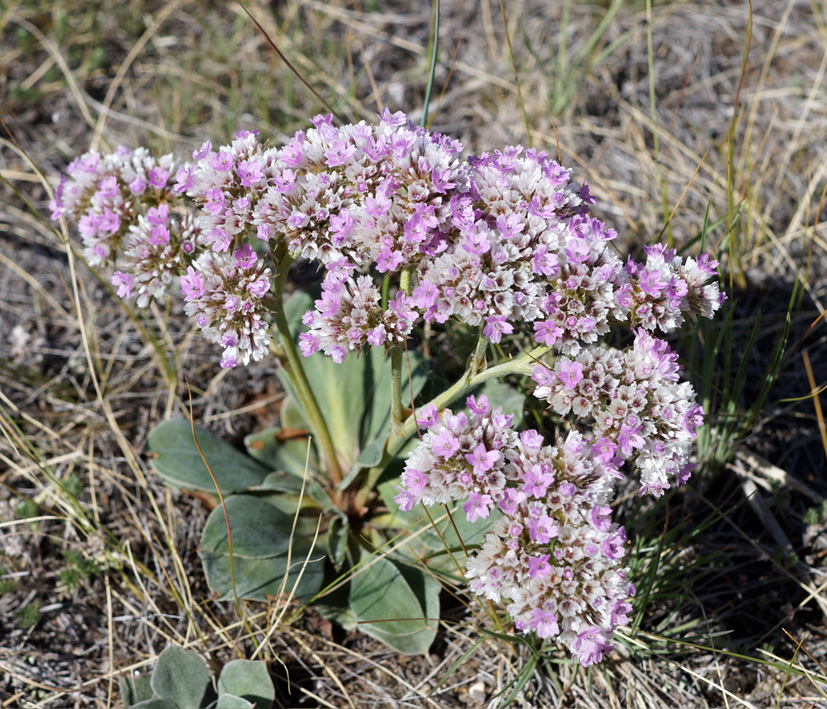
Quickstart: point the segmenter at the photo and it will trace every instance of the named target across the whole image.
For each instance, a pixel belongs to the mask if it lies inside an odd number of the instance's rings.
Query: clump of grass
[[[84,558],[78,550],[74,549],[68,549],[63,552],[63,559],[65,566],[59,573],[61,585],[69,592],[73,591],[80,587],[83,582],[101,573],[102,568],[98,562],[93,559]]]
[[[14,611],[13,616],[16,626],[25,630],[32,630],[37,624],[40,617],[40,610],[43,604],[39,599],[35,599],[24,606]]]

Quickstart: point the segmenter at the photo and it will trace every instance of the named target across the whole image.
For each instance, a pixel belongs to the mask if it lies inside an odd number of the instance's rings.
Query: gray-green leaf
[[[324,571],[322,547],[312,550],[315,521],[299,518],[294,532],[294,518],[258,496],[243,494],[227,498],[226,505],[232,534],[233,552],[232,575],[227,524],[223,507],[219,506],[210,514],[204,529],[199,553],[205,570],[209,587],[223,598],[233,598],[233,573],[235,578],[236,591],[240,597],[262,600],[281,591],[291,591],[300,574],[301,579],[295,593],[300,600],[307,600],[317,592],[321,585]],[[282,583],[289,570],[287,581]]]
[[[215,492],[215,485],[196,445],[189,422],[182,419],[164,421],[152,431],[147,442],[147,452],[155,455],[152,464],[158,474],[166,483],[174,488]],[[270,470],[202,427],[195,426],[198,443],[223,494],[247,489],[261,484]]]
[[[153,698],[154,694],[151,687],[150,675],[140,675],[133,677],[125,676],[119,679],[119,684],[123,700],[126,707],[129,708],[139,703]]]
[[[151,677],[151,686],[157,697],[170,701],[179,709],[199,709],[203,697],[208,684],[210,676],[204,661],[197,653],[173,645],[162,651]]]
[[[308,452],[308,441],[306,437],[294,438],[280,441],[279,437],[283,430],[279,428],[270,428],[247,436],[244,441],[249,455],[259,461],[271,470],[287,473],[300,481],[305,478],[305,470],[310,479],[319,478],[319,468],[317,455],[313,445]]]
[[[154,697],[129,706],[129,709],[179,709],[177,704],[169,700],[156,697]]]
[[[234,695],[256,705],[256,709],[269,709],[275,697],[275,689],[265,663],[261,661],[251,661],[241,659],[228,662],[222,670],[218,680],[218,687],[219,697],[226,695]]]
[[[434,639],[439,621],[439,584],[430,576],[413,567],[400,564],[381,556],[372,556],[363,550],[362,562],[370,565],[363,569],[357,568],[350,583],[349,604],[361,631],[379,639],[403,654],[421,654],[427,651]]]
[[[254,709],[252,708],[259,709],[256,705],[245,699],[231,694],[222,694],[219,698],[215,706],[215,709]]]

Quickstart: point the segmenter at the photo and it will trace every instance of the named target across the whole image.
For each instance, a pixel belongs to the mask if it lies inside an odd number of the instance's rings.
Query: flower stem
[[[390,354],[391,358],[391,428],[392,432],[398,432],[403,425],[402,416],[402,375],[403,349],[398,346],[393,348]]]
[[[329,473],[332,486],[338,485],[342,478],[342,473],[330,433],[308,381],[294,339],[284,314],[283,301],[283,291],[288,269],[293,260],[291,255],[279,248],[274,256],[277,264],[277,273],[274,279],[276,306],[273,310],[276,325],[280,335],[281,353],[280,362],[291,382],[301,405],[307,417],[307,422],[316,439],[316,443],[323,461],[324,469]]]
[[[391,428],[392,434],[399,431],[403,424],[402,387],[403,348],[399,346],[393,348],[391,352]],[[407,267],[400,273],[400,289],[410,296],[413,268]]]

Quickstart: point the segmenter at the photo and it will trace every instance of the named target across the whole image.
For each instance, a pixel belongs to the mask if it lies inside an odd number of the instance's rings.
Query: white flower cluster
[[[226,344],[221,364],[231,366],[264,356],[268,342],[263,288],[264,264],[239,267],[236,255],[246,247],[263,257],[268,248],[319,260],[329,271],[315,309],[307,313],[301,345],[305,356],[320,350],[338,361],[368,346],[400,346],[419,320],[444,322],[451,317],[477,328],[494,344],[513,333],[515,322],[532,326],[536,341],[572,357],[607,333],[612,321],[667,332],[700,315],[712,316],[723,298],[712,279],[717,264],[706,256],[684,261],[662,246],[648,247],[646,264],[623,263],[608,244],[617,234],[587,213],[593,201],[586,185],[574,186],[569,172],[544,153],[515,146],[462,161],[460,143],[410,124],[404,114],[384,110],[375,126],[363,123],[334,127],[331,116],[318,116],[281,148],[265,147],[256,132],[240,131],[232,142],[214,151],[209,140],[193,153],[194,163],[179,166],[170,154],[156,161],[143,149],[104,156],[91,152],[72,162],[57,192],[52,214],[77,220],[90,264],[112,267],[119,294],[143,305],[162,292],[174,276],[201,270],[207,297],[187,295],[188,310],[211,340]],[[172,207],[185,192],[200,208],[196,219],[179,216]],[[383,303],[374,279],[392,275],[397,294]],[[410,285],[400,288],[403,270]]]

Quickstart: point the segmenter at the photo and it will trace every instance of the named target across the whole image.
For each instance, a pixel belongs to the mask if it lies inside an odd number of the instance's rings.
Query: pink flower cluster
[[[499,407],[491,407],[485,396],[467,398],[468,413],[438,412],[432,408],[422,411],[417,422],[428,430],[407,461],[396,501],[406,511],[419,501],[428,504],[465,500],[462,508],[470,522],[499,514],[479,551],[468,559],[466,575],[474,592],[495,601],[509,599],[508,610],[518,630],[565,644],[584,666],[599,662],[611,648],[612,629],[626,622],[634,589],[623,566],[625,531],[611,521],[610,501],[617,472],[614,458],[606,458],[594,444],[575,431],[553,446],[544,445],[543,437],[533,429],[517,434],[511,429],[511,417],[503,414]]]
[[[113,154],[102,156],[93,150],[72,161],[57,188],[55,198],[50,204],[53,219],[64,217],[77,223],[88,264],[112,272],[111,280],[120,297],[134,299],[139,307],[145,307],[152,297],[160,296],[201,247],[200,231],[191,214],[179,208],[180,198],[173,183],[179,164],[171,154],[155,159],[143,147],[132,151],[120,145]]]
[[[712,316],[723,297],[714,281],[716,263],[705,256],[684,261],[662,246],[648,247],[646,264],[622,263],[609,243],[617,234],[587,213],[593,201],[586,186],[573,185],[570,172],[544,153],[515,146],[463,160],[459,142],[410,124],[404,114],[385,109],[376,124],[333,125],[331,116],[318,116],[281,148],[264,146],[255,132],[240,131],[231,143],[214,150],[209,140],[193,153],[193,163],[179,165],[171,155],[155,160],[143,149],[102,156],[92,151],[71,163],[53,204],[53,217],[65,216],[77,222],[90,265],[110,268],[120,296],[134,298],[141,307],[164,290],[175,277],[188,274],[187,309],[210,340],[224,344],[224,367],[265,356],[269,344],[265,258],[268,248],[318,260],[329,270],[315,308],[307,313],[301,345],[305,356],[320,351],[338,360],[365,347],[402,345],[420,319],[442,323],[451,317],[479,329],[494,344],[515,332],[515,322],[532,327],[536,341],[571,357],[606,334],[612,321],[667,333],[699,315]],[[386,303],[379,296],[375,279],[392,276],[395,293]],[[184,192],[199,206],[197,216],[185,215],[177,206]]]
[[[705,257],[683,263],[676,252],[650,246],[644,267],[630,260],[625,266],[610,245],[617,233],[587,214],[592,200],[586,185],[574,186],[569,172],[544,153],[515,146],[459,162],[460,144],[410,125],[402,114],[384,113],[375,129],[362,124],[334,129],[329,118],[316,117],[315,129],[297,134],[286,150],[292,159],[289,175],[291,201],[278,195],[267,199],[272,211],[267,231],[285,235],[292,251],[319,258],[337,273],[325,282],[322,297],[304,321],[310,330],[302,336],[306,355],[321,350],[340,361],[349,350],[358,352],[367,344],[393,345],[411,330],[416,320],[444,322],[451,317],[477,328],[495,344],[514,331],[514,322],[532,324],[536,341],[571,355],[605,335],[614,321],[668,333],[700,315],[711,316],[723,300],[713,279],[717,263]],[[369,285],[362,277],[372,269],[381,276],[410,269],[412,285],[403,303],[405,328],[388,329],[383,323],[400,320],[398,299],[382,313],[380,302],[364,295]],[[349,316],[350,302],[361,304],[356,324]]]
[[[683,483],[688,479],[692,466],[688,463],[697,429],[703,422],[703,409],[695,402],[695,392],[691,384],[678,381],[677,354],[671,351],[667,343],[638,328],[632,348],[622,351],[595,346],[581,350],[576,358],[560,357],[551,369],[542,363],[533,367],[532,378],[537,384],[533,396],[546,400],[554,411],[562,416],[572,414],[575,422],[590,422],[595,449],[604,460],[618,466],[628,460],[642,482],[639,494],[662,495],[672,482]]]

